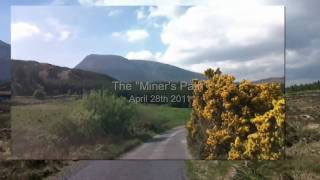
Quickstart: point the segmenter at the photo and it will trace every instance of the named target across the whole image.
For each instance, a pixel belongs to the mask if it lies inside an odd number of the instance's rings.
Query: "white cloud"
[[[190,65],[180,66],[186,69],[196,72],[203,73],[206,69],[211,68],[219,68],[225,73],[231,74],[237,78],[237,80],[247,79],[252,80],[257,80],[265,78],[274,77],[284,77],[284,67],[283,54],[279,53],[275,54],[271,54],[264,57],[253,59],[249,59],[245,61],[236,61],[232,60],[218,61],[208,61],[196,63]]]
[[[111,17],[116,16],[120,14],[122,12],[118,9],[111,9],[110,11],[109,9],[108,16]]]
[[[142,5],[172,5],[185,4],[183,0],[163,0],[159,1],[149,0],[111,0],[78,0],[78,1],[81,5],[96,6],[109,6],[111,5],[116,6],[114,5],[121,6],[126,6],[135,5],[133,6]]]
[[[134,42],[144,40],[148,38],[149,37],[149,33],[145,30],[141,29],[137,29],[133,30],[130,30],[126,32],[126,34],[128,42]]]
[[[134,42],[144,40],[148,38],[149,37],[149,33],[146,30],[142,29],[133,29],[135,30],[130,30],[126,32],[126,34],[128,42]]]
[[[47,21],[47,24],[51,27],[47,29],[49,30],[47,31],[52,31],[52,34],[55,34],[57,40],[62,41],[64,41],[70,38],[76,34],[76,30],[75,28],[65,24],[61,23],[58,19],[53,18],[49,18],[45,21]]]
[[[112,37],[121,37],[123,34],[120,32],[114,32],[110,35],[112,35]]]
[[[129,42],[136,42],[141,41],[146,39],[150,36],[148,32],[146,30],[142,29],[132,29],[125,32],[113,32],[111,35],[112,37],[124,39]]]
[[[52,18],[48,18],[45,23],[40,26],[32,23],[26,22],[13,22],[11,25],[11,33],[12,41],[16,41],[23,40],[30,38],[32,38],[48,42],[57,41],[64,41],[72,37],[75,33],[75,29],[71,28],[71,27],[61,23],[56,19]]]
[[[186,8],[185,7],[164,5],[165,6],[157,6],[141,7],[137,10],[136,11],[136,15],[138,22],[143,24],[148,27],[158,28],[162,28],[162,26],[166,24],[168,20],[178,17],[184,12]]]
[[[146,14],[145,13],[144,8],[141,8],[136,11],[137,15],[137,19],[139,20],[144,19],[146,18]]]
[[[196,66],[200,64],[207,64],[207,69],[212,65],[222,65],[228,62],[228,67],[234,66],[230,62],[240,63],[239,65],[249,62],[255,62],[250,64],[253,72],[255,69],[254,63],[259,64],[263,58],[275,53],[279,54],[283,53],[284,38],[283,34],[284,26],[284,16],[283,7],[241,7],[195,6],[189,8],[185,13],[177,17],[170,19],[168,23],[164,26],[161,35],[162,42],[168,46],[161,59],[163,62],[183,67]],[[278,59],[275,58],[272,60],[282,62],[282,70],[283,68],[283,56]],[[241,69],[233,68],[234,74],[238,74]],[[268,64],[271,66],[275,66],[280,64],[276,62]],[[249,76],[250,69],[247,70]]]
[[[78,0],[79,3],[83,5],[98,6],[142,6],[140,5],[147,6],[159,6],[178,5],[185,6],[202,5],[206,5],[211,1],[207,0]],[[247,2],[247,1],[250,2],[255,3],[255,1],[260,1],[258,0],[247,0],[241,3],[243,4]],[[223,0],[218,0],[221,1]],[[233,1],[235,0],[230,0]]]
[[[43,34],[45,42],[46,41],[50,41],[54,39],[54,35],[52,33],[48,32]]]
[[[174,6],[170,5],[168,6],[160,6],[150,7],[149,9],[149,13],[148,18],[152,18],[165,17],[170,19],[173,18],[178,17],[183,12],[181,7],[179,6]]]
[[[97,0],[78,0],[78,2],[82,5],[97,5]]]
[[[270,0],[247,0],[242,2],[238,1],[230,0],[217,0],[213,1],[205,0],[158,0],[127,0],[78,0],[79,4],[83,5],[96,6],[142,6],[140,5],[149,6],[167,6],[171,5],[190,6],[198,5],[217,4],[221,4],[225,6],[236,5],[236,6],[240,5],[244,6],[255,4],[261,4],[266,5],[273,4],[271,0],[271,3],[269,2]],[[58,1],[71,1],[69,0],[55,0]]]
[[[52,5],[56,6],[59,5],[72,5],[77,4],[78,1],[76,0],[51,0],[53,1],[49,4]]]
[[[162,53],[160,52],[158,52],[154,54],[151,52],[147,50],[141,50],[143,51],[133,52],[129,52],[126,57],[127,59],[131,59],[146,60],[157,60],[161,57]]]
[[[64,30],[65,31],[61,31],[60,34],[59,40],[62,41],[63,41],[69,38],[71,34],[71,32]]]
[[[37,35],[41,34],[41,32],[38,26],[36,26],[36,25],[23,22],[16,22],[11,24],[11,37],[12,41],[17,41],[22,40],[26,38],[30,38]]]

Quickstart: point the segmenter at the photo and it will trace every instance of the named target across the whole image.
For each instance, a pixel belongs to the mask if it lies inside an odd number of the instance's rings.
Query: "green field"
[[[287,142],[286,153],[287,160],[281,161],[265,161],[261,162],[241,161],[187,161],[186,163],[190,180],[232,179],[253,179],[274,179],[315,180],[320,179],[320,166],[318,166],[320,159],[320,91],[307,91],[305,92],[290,93],[286,99],[286,138]]]
[[[136,111],[131,121],[132,126],[131,131],[135,131],[135,135],[126,136],[114,134],[106,134],[98,130],[90,134],[90,138],[83,138],[83,133],[78,132],[80,128],[86,130],[91,128],[90,122],[84,121],[88,124],[88,128],[79,127],[75,122],[79,121],[74,117],[80,117],[71,115],[76,111],[81,112],[77,109],[80,102],[74,98],[54,99],[48,99],[43,101],[30,98],[17,98],[13,100],[15,106],[12,107],[12,123],[13,155],[16,157],[26,159],[53,159],[57,158],[62,159],[88,158],[97,159],[113,159],[155,135],[176,126],[183,125],[189,120],[191,109],[175,108],[167,106],[147,105],[138,104],[134,105]],[[83,113],[81,118],[86,115]]]
[[[168,127],[168,128],[172,128],[177,126],[186,124],[190,117],[191,111],[191,109],[189,108],[177,108],[164,105],[159,106],[157,105],[140,105],[140,107],[142,111],[147,113],[164,121],[166,121],[165,125],[169,126]]]

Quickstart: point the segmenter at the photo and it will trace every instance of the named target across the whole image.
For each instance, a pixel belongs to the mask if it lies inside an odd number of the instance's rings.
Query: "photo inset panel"
[[[12,150],[14,157],[22,159],[187,159],[224,159],[235,160],[244,159],[275,160],[284,158],[284,25],[284,6],[219,7],[215,6],[127,6],[88,7],[74,6],[13,6],[12,11],[11,33],[13,65],[12,72],[12,139]]]

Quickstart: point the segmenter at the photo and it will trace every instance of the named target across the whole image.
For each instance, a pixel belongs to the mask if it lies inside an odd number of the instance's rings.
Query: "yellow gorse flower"
[[[215,70],[210,69],[205,72],[208,80],[198,80],[194,81],[194,89],[192,101],[192,117],[187,126],[189,133],[189,142],[195,146],[200,147],[199,154],[203,159],[212,159],[224,157],[230,159],[249,159],[272,160],[281,158],[283,154],[284,138],[284,120],[285,102],[282,90],[280,84],[273,83],[255,84],[245,80],[235,84],[235,79],[233,76],[222,74],[219,69]]]

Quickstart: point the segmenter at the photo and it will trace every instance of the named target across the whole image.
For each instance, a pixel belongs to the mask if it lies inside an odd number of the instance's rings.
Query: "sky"
[[[10,6],[9,2],[4,0],[0,0],[0,34],[0,40],[5,41],[7,43],[11,42],[10,41]]]
[[[250,80],[283,75],[283,24],[281,16],[281,7],[272,7],[267,10],[258,10],[245,4],[245,12],[239,8],[235,9],[237,13],[235,17],[227,13],[230,5],[238,7],[242,4],[226,3],[216,1],[205,7],[201,6],[175,7],[171,6],[149,7],[111,7],[105,5],[144,4],[151,4],[155,1],[138,0],[134,1],[124,0],[45,0],[40,2],[32,0],[16,0],[13,5],[20,5],[13,8],[11,25],[13,34],[11,43],[14,58],[35,60],[65,66],[72,67],[82,60],[85,56],[92,53],[107,54],[115,54],[134,59],[147,59],[175,65],[190,70],[200,72],[209,67],[220,67],[224,72],[233,74],[239,79],[245,78]],[[317,8],[320,4],[318,0],[311,0],[307,3],[297,0],[284,1],[274,0],[267,3],[263,2],[257,4],[280,5],[286,5],[286,81],[287,85],[310,82],[319,80],[319,70],[320,22],[316,19],[319,15]],[[193,0],[177,1],[160,1],[164,3],[179,4],[183,2],[187,5],[195,4]],[[52,5],[49,7],[35,7],[29,5]],[[0,26],[7,15],[1,14]],[[80,4],[85,6],[58,6],[56,5],[78,5]],[[202,4],[207,4],[205,0],[195,2]],[[7,37],[1,31],[0,38]],[[23,28],[25,33],[20,33]]]
[[[12,29],[12,53],[14,58],[19,59],[30,59],[45,62],[62,66],[73,67],[89,54],[113,54],[138,58],[142,55],[144,59],[149,59],[154,60],[152,56],[148,52],[161,52],[165,51],[165,47],[161,42],[159,34],[161,29],[148,24],[148,21],[137,21],[136,13],[141,7],[114,7],[110,8],[104,7],[59,6],[54,7],[48,6],[17,6],[12,9],[12,21],[11,25]],[[141,54],[137,57],[136,52]]]

